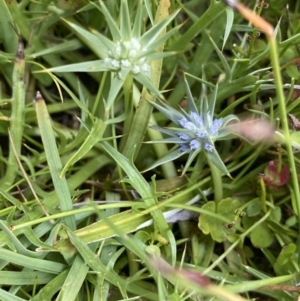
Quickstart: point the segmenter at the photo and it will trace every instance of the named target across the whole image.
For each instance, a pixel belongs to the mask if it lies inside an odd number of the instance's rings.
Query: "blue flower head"
[[[185,166],[183,173],[186,171],[195,156],[202,151],[206,154],[207,159],[212,161],[216,166],[226,174],[229,175],[227,169],[219,155],[215,147],[214,142],[218,140],[222,140],[230,134],[225,132],[225,126],[231,121],[235,120],[238,121],[237,117],[233,115],[230,115],[223,118],[214,118],[214,110],[217,92],[217,85],[209,102],[207,99],[201,100],[202,106],[198,109],[192,97],[186,80],[187,97],[189,106],[189,112],[181,112],[170,107],[164,103],[161,104],[153,103],[154,107],[156,108],[165,115],[179,127],[175,128],[162,128],[155,126],[153,128],[171,137],[162,140],[148,142],[151,143],[173,143],[177,146],[174,152],[157,161],[153,167],[175,159],[185,154],[189,154],[189,157]]]

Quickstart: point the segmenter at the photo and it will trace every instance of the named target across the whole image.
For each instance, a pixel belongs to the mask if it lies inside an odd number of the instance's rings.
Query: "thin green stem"
[[[219,203],[223,198],[223,185],[222,181],[221,172],[213,163],[208,160],[208,161],[212,176],[213,184],[214,199],[216,203]]]
[[[265,215],[267,211],[266,200],[266,189],[265,184],[263,178],[264,177],[260,177],[259,179],[259,183],[261,188],[261,193],[260,197],[262,209],[262,210]]]
[[[290,134],[287,115],[285,98],[283,92],[283,87],[280,69],[277,46],[276,41],[274,37],[269,39],[270,47],[270,56],[273,69],[274,78],[276,85],[276,94],[277,94],[279,110],[282,127],[282,131],[286,141],[287,141],[286,145],[286,149],[288,157],[289,164],[291,172],[291,176],[292,184],[295,195],[297,208],[298,226],[300,231],[300,193],[296,167],[294,156],[291,143],[290,144],[291,139]]]

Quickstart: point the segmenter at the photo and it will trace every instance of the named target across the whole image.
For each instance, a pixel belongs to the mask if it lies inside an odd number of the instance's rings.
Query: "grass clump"
[[[28,1],[1,2],[1,122],[0,239],[1,243],[0,300],[295,300],[299,292],[299,231],[300,193],[298,179],[300,141],[299,137],[298,32],[299,3],[285,9],[278,1],[248,1],[247,6],[234,0],[220,1],[127,1]]]

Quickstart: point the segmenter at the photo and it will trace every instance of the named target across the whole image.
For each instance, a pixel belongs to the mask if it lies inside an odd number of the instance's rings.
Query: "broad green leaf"
[[[295,244],[291,243],[290,244],[284,245],[276,261],[278,265],[283,265],[289,261],[290,260],[291,260],[292,255],[296,252],[297,248],[297,246]]]
[[[270,216],[270,218],[274,221],[278,223],[281,221],[282,216],[282,212],[280,207],[278,206],[277,206],[273,209],[272,210]]]
[[[249,206],[247,207],[246,212],[249,217],[256,216],[259,214],[260,214],[261,210],[261,202],[258,198],[251,201],[251,202]]]
[[[254,246],[258,248],[268,248],[272,243],[274,239],[274,235],[270,229],[269,228],[267,222],[264,222],[260,224],[255,228],[251,231],[250,236],[251,241],[253,245]]]
[[[226,228],[223,221],[219,219],[213,217],[213,216],[202,213],[199,218],[198,226],[204,234],[210,234],[213,240],[217,242],[222,242],[226,240],[228,235],[234,233],[235,231],[234,227],[227,229]],[[234,219],[235,215],[235,210],[240,207],[240,202],[234,199],[228,198],[220,201],[218,205],[213,201],[208,202],[201,207],[201,209],[209,211],[216,215],[220,215],[226,218],[230,223]]]

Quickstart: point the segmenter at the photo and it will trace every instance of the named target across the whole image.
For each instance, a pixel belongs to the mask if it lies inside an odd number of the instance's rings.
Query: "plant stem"
[[[214,199],[217,204],[223,199],[223,185],[222,181],[221,172],[209,159],[208,162],[211,171],[213,183],[213,185]]]
[[[18,48],[16,56],[16,62],[14,67],[13,76],[13,92],[11,104],[10,129],[11,136],[10,143],[14,143],[14,148],[11,144],[9,150],[9,155],[6,173],[4,177],[1,182],[1,187],[5,190],[11,187],[13,184],[19,169],[19,166],[16,157],[20,157],[21,153],[22,141],[23,130],[24,124],[24,117],[25,99],[26,91],[24,78],[25,74],[25,69],[24,46],[21,40],[18,45]]]

